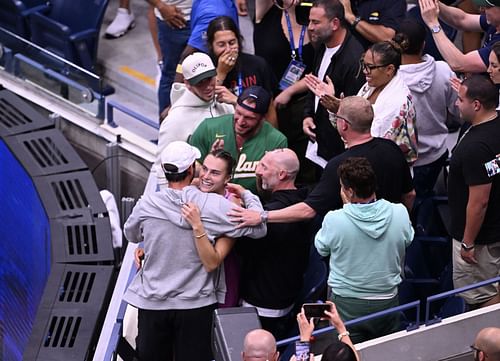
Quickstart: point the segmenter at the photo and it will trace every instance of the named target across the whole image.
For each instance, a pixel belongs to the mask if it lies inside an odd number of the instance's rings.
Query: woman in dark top
[[[302,124],[304,117],[303,111],[307,89],[304,82],[301,87],[297,81],[294,86],[288,86],[284,92],[283,78],[293,58],[305,65],[302,76],[313,71],[314,57],[314,49],[309,40],[306,27],[297,23],[295,12],[298,0],[284,0],[281,7],[275,2],[274,7],[271,0],[269,8],[259,23],[255,24],[254,31],[254,39],[255,53],[267,60],[271,67],[275,76],[280,82],[280,94],[276,96],[275,103],[277,112],[279,129],[287,136],[289,147],[295,151],[299,157],[301,165],[299,174],[297,178],[298,183],[308,183],[314,181],[314,170],[312,164],[305,160],[305,156],[308,140],[302,129]],[[295,51],[292,53],[292,46]]]
[[[226,16],[220,16],[211,21],[207,30],[207,39],[209,52],[217,68],[217,82],[216,93],[218,101],[235,105],[238,96],[246,88],[255,85],[262,86],[272,94],[275,95],[278,89],[276,79],[269,65],[262,57],[254,55],[248,54],[242,52],[242,37],[237,26],[231,18]],[[272,124],[276,126],[276,114],[271,102],[270,108],[265,118]]]

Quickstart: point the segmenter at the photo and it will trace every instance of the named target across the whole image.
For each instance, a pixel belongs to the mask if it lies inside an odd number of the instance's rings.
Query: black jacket
[[[327,75],[331,78],[335,87],[335,96],[339,98],[342,92],[345,96],[356,95],[360,88],[365,83],[365,79],[364,75],[360,69],[359,62],[364,51],[362,46],[356,38],[347,30],[346,36],[338,51],[332,56],[330,64],[325,74],[325,80]],[[308,92],[306,103],[304,109],[304,117],[313,117],[316,128],[316,139],[318,143],[318,155],[328,160],[344,151],[344,145],[336,129],[331,125],[327,111],[319,102],[316,114],[314,111],[314,103],[315,97],[312,92]],[[325,50],[325,45],[321,45],[315,56],[314,65],[314,74],[317,76]]]

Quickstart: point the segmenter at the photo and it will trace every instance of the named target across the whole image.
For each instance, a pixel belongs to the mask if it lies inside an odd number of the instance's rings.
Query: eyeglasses
[[[481,352],[479,351],[483,352],[482,350],[473,345],[470,345],[471,350],[478,352]]]
[[[337,128],[337,123],[339,119],[340,119],[349,124],[350,125],[352,125],[352,122],[346,118],[338,115],[337,113],[329,112],[329,119],[331,123],[334,128]]]
[[[384,67],[386,67],[391,64],[376,65],[374,64],[366,64],[361,58],[360,63],[360,68],[368,74],[371,74],[372,70]]]
[[[475,351],[474,352],[474,360],[477,361],[479,360],[479,352],[482,352],[486,355],[484,356],[488,356],[484,353],[484,351],[480,349],[473,345],[470,345],[471,350]]]

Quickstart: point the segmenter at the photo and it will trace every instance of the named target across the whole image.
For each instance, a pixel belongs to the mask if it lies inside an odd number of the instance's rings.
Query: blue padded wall
[[[23,352],[28,342],[39,303],[43,293],[50,270],[50,228],[49,221],[37,192],[30,177],[22,166],[12,154],[4,142],[0,140],[0,297],[0,359],[7,360],[22,360]]]

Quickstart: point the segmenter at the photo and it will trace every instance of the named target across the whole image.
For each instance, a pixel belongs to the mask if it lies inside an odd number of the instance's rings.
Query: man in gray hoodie
[[[423,53],[425,43],[426,29],[423,24],[414,19],[405,19],[400,25],[400,29],[396,37],[396,41],[407,44],[403,47],[402,64],[399,69],[399,73],[402,77],[412,93],[417,116],[416,126],[418,135],[418,158],[414,165],[414,184],[417,196],[421,198],[431,195],[438,176],[448,157],[446,141],[448,135],[447,118],[459,120],[458,110],[455,104],[457,93],[451,87],[450,79],[456,76],[447,63],[440,61],[435,61],[433,57]]]
[[[212,360],[210,339],[212,319],[212,313],[217,304],[216,291],[218,287],[218,272],[206,272],[195,242],[205,237],[213,244],[215,240],[223,235],[234,237],[248,236],[254,238],[262,238],[266,233],[266,226],[235,229],[235,224],[230,222],[226,215],[233,205],[222,196],[211,193],[204,193],[190,184],[193,179],[196,159],[201,156],[198,149],[180,141],[169,143],[161,155],[162,168],[169,183],[167,189],[144,195],[134,208],[124,227],[125,234],[128,240],[135,243],[144,242],[145,258],[142,267],[130,284],[124,296],[125,301],[138,308],[138,326],[137,353],[140,360],[172,360],[175,353],[175,361],[203,361]],[[189,223],[181,216],[181,207],[192,203],[199,208],[205,232],[201,234],[195,234]],[[259,199],[247,190],[240,195],[247,207],[263,212]]]

